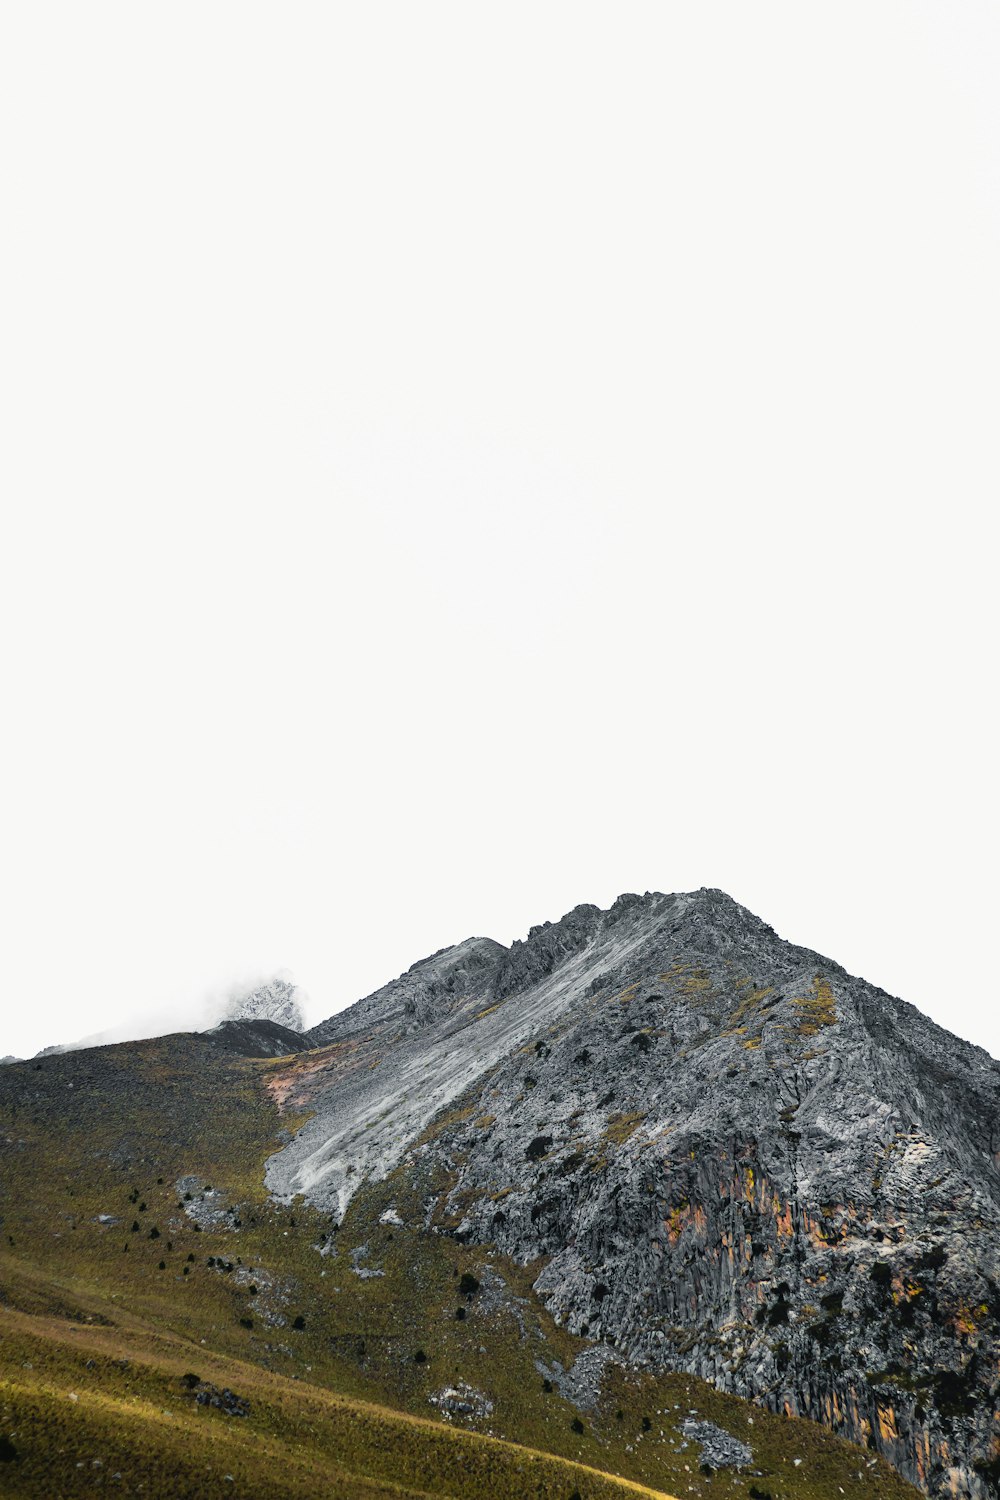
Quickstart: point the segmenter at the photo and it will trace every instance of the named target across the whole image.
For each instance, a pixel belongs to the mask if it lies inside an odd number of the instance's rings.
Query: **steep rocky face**
[[[536,1290],[559,1321],[639,1365],[690,1371],[773,1409],[809,1416],[880,1452],[933,1495],[1000,1496],[1000,1064],[827,959],[789,944],[720,891],[621,897],[608,912],[583,906],[511,947],[460,944],[317,1029],[326,1046],[292,1063],[276,1086],[315,1117],[269,1165],[269,1184],[282,1197],[298,1193],[339,1215],[360,1182],[398,1166],[438,1164],[450,1185],[427,1209],[429,1222],[467,1241],[492,1244],[524,1264],[541,1261]]]
[[[279,978],[275,978],[231,999],[226,1009],[222,1024],[229,1022],[242,1022],[267,1021],[297,1033],[302,1033],[306,1028],[297,986]]]
[[[306,1032],[307,1044],[316,1048],[354,1036],[371,1041],[375,1037],[401,1039],[445,1018],[456,1008],[488,993],[489,983],[498,963],[508,950],[489,938],[472,938],[434,954],[416,963],[402,975],[359,1002]]]

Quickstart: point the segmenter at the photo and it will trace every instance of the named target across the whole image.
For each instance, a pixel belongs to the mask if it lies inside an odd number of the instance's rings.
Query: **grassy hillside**
[[[265,1084],[278,1064],[226,1056],[201,1038],[177,1036],[7,1066],[0,1074],[0,1494],[51,1499],[103,1489],[150,1496],[481,1496],[595,1500],[628,1494],[822,1500],[865,1495],[894,1500],[917,1493],[884,1465],[812,1424],[770,1415],[688,1377],[607,1370],[597,1403],[573,1404],[562,1375],[588,1346],[554,1325],[530,1290],[537,1268],[517,1266],[424,1225],[435,1183],[416,1160],[357,1196],[340,1231],[309,1208],[271,1205],[262,1187],[263,1163],[296,1120],[281,1117]],[[681,1425],[692,1412],[751,1444],[754,1462],[742,1472],[703,1473],[697,1442],[685,1438]]]

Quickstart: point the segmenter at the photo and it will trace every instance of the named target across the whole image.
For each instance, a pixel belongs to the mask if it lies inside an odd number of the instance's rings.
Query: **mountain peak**
[[[230,998],[222,1019],[222,1023],[233,1021],[269,1021],[295,1032],[302,1032],[305,1028],[305,1021],[302,1005],[301,993],[295,984],[279,976],[275,977],[248,990],[241,992]]]

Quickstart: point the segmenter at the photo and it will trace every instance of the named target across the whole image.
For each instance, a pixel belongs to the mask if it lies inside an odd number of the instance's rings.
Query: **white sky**
[[[997,1053],[996,553],[990,539],[1000,476],[1000,9],[993,3],[581,4],[50,4],[4,6],[0,23],[0,443],[3,702],[0,1055],[112,1028],[126,1034],[193,1024],[206,997],[282,968],[297,977],[318,1020],[440,946],[478,932],[507,941],[585,899],[607,905],[620,891],[721,885],[791,938],[818,948]]]

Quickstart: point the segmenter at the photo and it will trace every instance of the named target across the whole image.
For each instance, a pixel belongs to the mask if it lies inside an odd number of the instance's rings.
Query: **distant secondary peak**
[[[305,1030],[305,1019],[302,1006],[301,993],[295,984],[284,979],[276,977],[249,990],[237,994],[229,1000],[222,1021],[251,1021],[262,1020],[274,1022],[283,1027],[300,1032]]]

